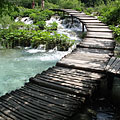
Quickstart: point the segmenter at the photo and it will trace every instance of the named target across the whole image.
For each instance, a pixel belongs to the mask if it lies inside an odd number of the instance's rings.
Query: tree
[[[0,17],[7,14],[10,14],[10,12],[15,10],[16,8],[13,3],[12,5],[8,0],[0,0]]]
[[[43,11],[44,8],[44,2],[46,1],[42,0],[41,5]]]

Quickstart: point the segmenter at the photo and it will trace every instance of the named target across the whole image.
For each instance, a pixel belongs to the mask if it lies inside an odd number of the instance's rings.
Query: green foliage
[[[61,8],[70,9],[74,8],[78,8],[81,7],[81,2],[77,0],[59,0],[59,2],[58,3]]]
[[[0,18],[0,23],[4,29],[5,28],[9,26],[8,25],[12,23],[14,21],[12,21],[10,16],[9,15],[5,15]]]
[[[94,8],[90,7],[85,9],[84,8],[84,12],[88,15],[92,14],[94,12]]]
[[[59,5],[54,4],[47,1],[46,3],[45,1],[45,9],[50,9],[59,8]]]
[[[17,30],[6,29],[2,29],[0,32],[0,41],[1,45],[7,48],[13,48],[17,46],[27,47],[32,46],[33,48],[37,48],[40,44],[42,44],[46,45],[46,49],[51,49],[57,46],[58,48],[58,50],[67,50],[73,43],[74,42],[70,42],[67,36],[58,34],[55,31],[53,36],[52,34],[51,36],[51,33],[46,31],[42,31],[38,30],[39,31],[29,30],[19,30],[15,29]]]
[[[51,16],[55,13],[53,11],[49,10],[45,10],[40,12],[35,13],[31,13],[29,16],[32,20],[33,18],[34,23],[38,23],[40,21],[45,21],[51,18]]]
[[[110,29],[112,29],[114,33],[114,38],[115,36],[116,41],[120,43],[120,25],[116,26],[112,25],[110,25]]]
[[[55,22],[54,22],[49,25],[51,26],[46,26],[46,28],[45,29],[49,31],[53,30],[57,30],[58,24]]]
[[[114,1],[107,3],[109,4],[100,6],[96,9],[99,15],[100,15],[99,19],[103,22],[109,25],[113,25],[111,24],[115,25],[120,24],[120,1],[115,0],[117,1],[112,2]]]
[[[30,30],[38,30],[39,28],[40,27],[31,25],[27,24],[29,25],[22,23],[24,22],[14,22],[9,25],[9,29],[12,30],[17,29],[15,30],[19,29]]]
[[[46,24],[46,22],[44,21],[39,21],[36,23],[37,27],[38,25],[40,29],[43,30],[45,28]]]

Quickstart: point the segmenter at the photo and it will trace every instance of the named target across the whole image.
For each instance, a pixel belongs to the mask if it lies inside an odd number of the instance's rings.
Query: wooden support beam
[[[73,16],[71,16],[72,20],[72,25],[74,23]]]
[[[86,31],[84,29],[84,23],[82,23],[82,32]]]

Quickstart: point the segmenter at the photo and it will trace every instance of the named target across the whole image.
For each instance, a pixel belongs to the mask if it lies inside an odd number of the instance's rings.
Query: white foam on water
[[[25,52],[32,53],[37,53],[42,52],[46,52],[46,50],[33,49],[30,49]]]
[[[15,20],[15,22],[18,22],[19,21],[19,17],[18,16]]]
[[[32,20],[28,17],[23,17],[21,20],[21,22],[24,22],[26,24],[33,24],[33,20]]]
[[[67,22],[67,23],[66,25],[66,20],[60,20],[60,18],[55,16],[54,16],[52,17],[51,18],[51,19],[47,21],[46,20],[46,25],[49,26],[50,26],[51,23],[56,22],[58,25],[57,33],[62,34],[64,34],[70,38],[70,40],[77,40],[75,41],[79,40],[80,41],[81,40],[76,33],[77,32],[82,31],[82,29],[81,24],[78,19],[74,19],[78,22],[74,22],[72,25],[71,22]]]

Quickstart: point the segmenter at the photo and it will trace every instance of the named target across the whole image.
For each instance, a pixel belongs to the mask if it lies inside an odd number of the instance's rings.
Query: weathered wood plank
[[[104,67],[105,67],[110,57],[109,54],[110,51],[106,50],[107,51],[103,50],[98,49],[100,50],[85,48],[82,48],[78,49],[75,51],[71,53],[73,54],[68,55],[62,59],[62,60],[57,63],[57,66],[61,66],[62,65],[68,67],[68,66],[72,68],[85,69],[101,71],[104,71]]]
[[[95,31],[100,32],[111,32],[113,31],[107,28],[96,28],[90,27],[92,28],[88,27],[87,30],[88,31],[97,32]]]
[[[95,23],[85,22],[87,23],[83,23],[87,26],[96,26],[98,27],[103,26],[101,27],[105,26],[105,27],[107,26],[103,23]]]
[[[98,20],[97,20],[82,20],[83,23],[86,24],[84,23],[88,23],[97,24],[102,22]]]
[[[71,81],[78,82],[76,83],[82,82],[83,86],[85,83],[85,85],[89,85],[92,86],[90,85],[95,86],[96,85],[95,82],[92,82],[94,79],[95,78],[89,78],[84,76],[76,75],[73,76],[69,74],[65,74],[59,73],[57,71],[57,73],[53,71],[53,72],[48,71],[50,72],[48,72],[47,70],[47,75],[51,75],[52,73],[53,76],[62,78],[64,80],[68,79],[66,80],[70,79]],[[89,84],[88,82],[89,80]],[[96,80],[97,79],[95,79],[95,80]],[[86,83],[86,81],[87,81],[87,82]],[[91,85],[90,83],[91,82]],[[92,83],[93,83],[93,84],[92,85]]]
[[[102,38],[113,39],[114,37],[112,33],[110,32],[111,33],[107,32],[109,33],[103,32],[87,32],[86,38],[87,37],[98,38]]]
[[[105,25],[100,25],[90,24],[86,24],[86,28],[99,28],[97,29],[102,28],[108,28],[109,30],[109,27]]]
[[[112,57],[109,61],[105,69],[108,70],[116,59],[116,57]]]
[[[113,67],[111,71],[108,71],[114,73],[116,74],[120,68],[120,59],[119,62]]]
[[[78,15],[76,15],[81,17],[77,17],[78,19],[83,20],[97,20],[97,18],[93,17],[86,16],[80,15],[82,16]]]
[[[66,111],[63,111],[61,108],[58,112],[58,109],[54,109],[54,107],[51,107],[54,105],[48,106],[46,106],[50,104],[44,105],[40,102],[41,103],[36,102],[34,99],[30,99],[30,98],[25,96],[19,92],[20,94],[21,95],[16,94],[12,94],[15,96],[13,97],[17,97],[15,98],[19,100],[18,101],[22,100],[20,101],[27,103],[32,107],[39,111],[43,111],[43,116],[45,113],[49,114],[49,115],[54,117],[57,116],[62,119],[64,119],[69,116],[68,113],[69,115],[68,111],[66,115]]]
[[[109,72],[110,70],[111,72],[112,68],[113,70],[116,65],[120,60],[118,58],[113,62],[108,70]]]
[[[15,105],[14,105],[10,103],[8,102],[10,101],[6,102],[6,100],[3,100],[2,105],[4,110],[2,110],[6,116],[7,116],[13,120],[16,120],[17,118],[17,120],[25,118],[23,119],[26,120],[31,120],[34,118],[31,118],[28,116],[24,114],[23,115],[21,110],[20,112],[17,108],[17,106],[15,109]],[[19,107],[19,106],[18,105],[18,107]]]
[[[78,88],[74,89],[71,87],[66,86],[68,85],[63,85],[61,86],[60,84],[56,84],[52,82],[44,81],[44,79],[40,78],[39,79],[33,78],[31,78],[30,81],[37,84],[42,85],[42,86],[52,88],[63,91],[73,94],[78,95],[78,94],[82,96],[90,95],[88,94],[90,93],[79,89]]]
[[[81,43],[76,46],[81,47],[91,48],[100,49],[109,49],[107,50],[112,49],[113,50],[115,46],[115,41],[110,39],[94,38],[85,38],[84,40],[80,42]]]

